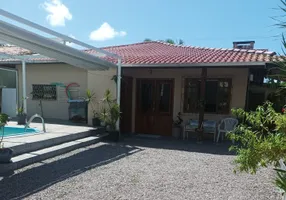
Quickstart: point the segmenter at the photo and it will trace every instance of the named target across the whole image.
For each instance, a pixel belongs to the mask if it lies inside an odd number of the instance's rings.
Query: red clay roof
[[[13,55],[21,55],[30,54],[33,53],[29,50],[24,49],[19,47],[13,46],[0,46],[0,54],[3,53]]]
[[[146,42],[127,45],[118,46],[114,46],[103,48],[105,50],[117,54],[122,57],[122,63],[125,64],[135,65],[140,64],[191,64],[199,63],[224,63],[247,62],[269,62],[276,53],[265,50],[253,50],[237,49],[215,48],[206,48],[189,46],[175,45],[169,44],[162,42],[153,42]],[[87,52],[91,53],[94,51],[90,50]]]
[[[126,45],[117,46],[113,46],[102,48],[104,50],[117,54],[122,57],[122,65],[137,65],[160,64],[162,65],[167,64],[192,64],[215,63],[234,63],[257,62],[268,62],[272,60],[276,53],[265,50],[255,50],[237,49],[215,48],[206,48],[190,46],[174,45],[162,42],[151,41],[153,42],[145,42]],[[32,54],[32,52],[15,46],[8,47],[0,47],[0,53],[6,53],[15,55]],[[37,61],[57,61],[50,58],[44,59],[34,58],[31,56],[30,60]],[[114,62],[118,61],[107,57],[102,58]],[[95,53],[95,50],[84,50],[88,53]],[[17,59],[9,59],[9,61],[17,61]]]

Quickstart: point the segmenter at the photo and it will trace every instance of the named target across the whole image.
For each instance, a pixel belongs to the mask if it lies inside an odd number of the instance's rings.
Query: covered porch
[[[168,136],[172,135],[173,120],[176,120],[179,113],[183,121],[182,126],[192,120],[198,120],[199,124],[204,120],[211,120],[217,122],[222,119],[231,116],[231,108],[245,108],[249,81],[249,66],[206,66],[197,67],[124,67],[122,71],[123,76],[122,80],[121,101],[121,109],[122,113],[121,128],[123,132],[127,132]],[[204,98],[204,107],[200,107],[199,102]]]

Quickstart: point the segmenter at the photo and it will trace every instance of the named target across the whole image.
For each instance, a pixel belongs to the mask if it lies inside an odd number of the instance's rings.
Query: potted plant
[[[23,104],[18,108],[17,113],[17,121],[18,125],[25,125],[27,122],[27,116],[25,112],[24,111]]]
[[[177,116],[177,119],[175,120],[173,120],[173,124],[172,133],[173,137],[178,138],[176,139],[180,138],[182,130],[182,129],[181,125],[183,121],[180,116],[181,115],[180,111]]]
[[[11,159],[13,154],[13,150],[10,148],[5,148],[4,145],[3,141],[4,135],[4,128],[6,124],[9,119],[8,115],[4,114],[0,114],[0,129],[1,133],[0,148],[0,163],[7,163],[11,162]]]
[[[95,103],[96,105],[95,101],[96,97],[95,98],[95,93],[88,89],[86,92],[86,100],[88,104],[91,108],[93,113],[92,123],[93,127],[96,127],[101,126],[101,122],[98,115],[97,110],[95,108]]]
[[[107,137],[110,140],[114,141],[118,141],[120,136],[120,134],[119,130],[116,129],[116,124],[120,116],[120,108],[118,104],[116,103],[116,99],[113,99],[112,95],[110,90],[108,88],[105,93],[102,102],[103,104],[100,115],[100,119],[105,123],[106,127],[106,129],[109,134]]]
[[[92,123],[93,127],[97,127],[101,126],[101,122],[99,118],[98,114],[94,109],[93,114]]]

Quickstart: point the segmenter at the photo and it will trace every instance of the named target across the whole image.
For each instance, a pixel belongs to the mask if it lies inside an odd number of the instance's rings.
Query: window
[[[57,98],[56,85],[52,85],[38,84],[33,84],[32,87],[32,99],[35,100],[57,100]]]
[[[230,106],[231,86],[231,79],[206,79],[205,102],[205,112],[209,113],[228,114]],[[199,112],[199,105],[198,105],[200,97],[200,85],[201,79],[195,79],[187,78],[185,79],[184,92],[184,98],[183,111],[186,113]]]

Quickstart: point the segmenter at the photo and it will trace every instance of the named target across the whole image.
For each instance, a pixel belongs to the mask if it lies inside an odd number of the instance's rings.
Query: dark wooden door
[[[172,126],[173,104],[173,80],[167,79],[138,79],[137,82],[137,93],[136,112],[136,116],[135,131],[138,133],[154,134],[167,135],[171,135],[172,131]]]
[[[121,92],[120,109],[121,113],[120,126],[120,131],[123,133],[131,133],[132,131],[132,101],[133,79],[134,78],[130,77],[123,76],[121,80]]]

